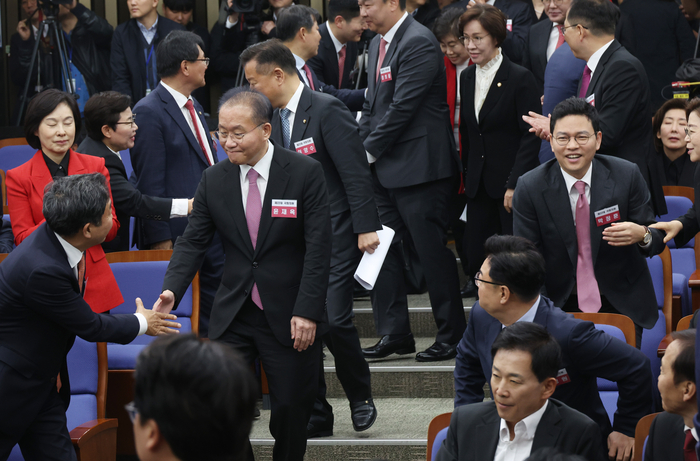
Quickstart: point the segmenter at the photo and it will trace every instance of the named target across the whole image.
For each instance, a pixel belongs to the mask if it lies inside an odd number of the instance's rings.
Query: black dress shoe
[[[452,345],[445,343],[435,342],[434,344],[424,351],[420,352],[416,355],[416,360],[420,362],[427,362],[447,360],[454,358],[457,353],[456,349],[457,345]]]
[[[390,339],[390,335],[384,335],[375,345],[368,348],[362,349],[365,358],[384,358],[394,353],[399,354],[407,354],[415,352],[415,342],[412,334],[410,332],[409,334],[398,339],[392,340]]]
[[[373,398],[368,399],[368,400],[350,403],[351,415],[354,430],[358,432],[364,431],[370,428],[376,420],[377,415],[377,411],[372,399]]]
[[[464,298],[469,298],[474,297],[478,299],[478,289],[475,284],[473,280],[474,279],[470,279],[464,286],[461,290],[461,297]]]
[[[334,417],[331,413],[328,418],[324,420],[310,421],[307,426],[307,438],[328,437],[333,435],[333,429]]]

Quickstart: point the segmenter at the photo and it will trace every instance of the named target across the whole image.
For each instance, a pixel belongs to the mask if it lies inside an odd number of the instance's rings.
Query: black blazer
[[[439,450],[436,461],[474,461],[493,460],[497,447],[501,420],[493,400],[459,407],[454,410],[446,438]],[[554,399],[549,398],[548,405],[537,427],[532,444],[531,453],[545,447],[554,447],[566,454],[580,455],[588,460],[599,461],[607,459],[603,452],[602,439],[599,428],[590,418]]]
[[[112,39],[111,56],[110,60],[112,72],[112,90],[128,95],[132,98],[132,107],[145,96],[147,87],[146,80],[147,76],[146,61],[143,56],[142,35],[135,19],[131,19],[117,26]],[[152,43],[155,50],[161,41],[173,30],[186,30],[183,26],[162,16],[158,17],[157,31]]]
[[[315,153],[305,154],[322,164],[328,190],[331,217],[351,209],[353,230],[356,234],[375,231],[381,228],[373,193],[371,176],[363,146],[357,131],[357,125],[347,108],[334,97],[313,91],[304,85],[295,116],[289,149],[295,150],[294,142],[310,139],[314,141]],[[278,108],[274,113],[272,121],[272,138],[277,146],[283,146],[281,123]]]
[[[144,195],[129,182],[124,165],[121,159],[110,150],[103,142],[94,140],[87,136],[78,148],[77,152],[103,158],[110,175],[110,186],[115,209],[117,214],[117,218],[121,224],[116,237],[112,241],[101,244],[105,252],[124,251],[129,251],[129,227],[130,217],[134,216],[139,218],[159,221],[169,221],[172,204],[172,199]]]
[[[60,393],[67,407],[70,399],[70,386],[65,357],[73,345],[76,335],[88,341],[104,341],[125,344],[131,342],[138,334],[140,322],[133,314],[118,315],[95,314],[80,294],[77,279],[67,261],[66,254],[53,231],[44,222],[0,264],[0,415],[0,432],[13,436],[24,434],[46,401],[49,392],[56,392],[56,377],[60,371],[62,385]]]
[[[163,284],[163,290],[171,289],[179,302],[199,267],[216,231],[220,234],[226,256],[223,276],[212,306],[209,334],[210,339],[218,339],[232,322],[256,283],[264,309],[265,316],[274,335],[282,345],[291,347],[290,322],[292,316],[301,316],[319,322],[325,321],[325,301],[330,269],[331,229],[327,190],[321,164],[315,160],[275,146],[266,192],[262,200],[262,212],[256,247],[252,246],[242,201],[239,166],[225,160],[205,170],[195,196],[194,207],[184,234],[177,241]],[[298,218],[272,217],[272,200],[296,200]]]
[[[321,35],[321,40],[317,55],[306,62],[313,71],[320,82],[334,86],[339,89],[353,89],[352,83],[350,76],[357,60],[358,50],[358,46],[356,42],[348,42],[345,44],[346,54],[342,80],[342,84],[339,86],[339,71],[337,53],[328,29],[327,21],[319,25],[319,31]]]
[[[554,25],[543,12],[544,19],[532,25],[529,32],[527,45],[524,50],[523,59],[523,66],[532,72],[535,78],[540,95],[544,94],[544,88],[545,70],[548,62],[547,57],[547,51],[549,40]]]
[[[370,45],[368,63],[369,86],[360,121],[360,134],[366,150],[378,160],[374,163],[379,182],[386,188],[395,188],[416,185],[450,177],[458,173],[459,159],[451,126],[449,109],[447,104],[445,66],[439,45],[433,34],[409,15],[398,29],[386,52],[383,67],[391,68],[391,80],[382,82],[380,78],[375,80],[381,35],[375,36]]]
[[[649,329],[653,327],[658,317],[658,307],[650,273],[645,258],[660,253],[665,248],[663,231],[652,229],[652,243],[646,251],[637,245],[618,247],[611,246],[602,240],[602,233],[606,226],[598,226],[594,216],[595,212],[617,205],[620,212],[620,221],[629,221],[642,225],[648,225],[655,222],[648,191],[641,175],[634,164],[617,158],[596,154],[592,164],[590,211],[591,249],[595,274],[601,294],[621,313],[628,316],[637,324]],[[554,158],[520,178],[513,199],[514,235],[525,237],[535,243],[545,258],[547,268],[545,290],[556,306],[562,306],[571,294],[575,284],[578,245],[569,196],[559,164]]]
[[[669,413],[665,411],[658,415],[654,419],[650,427],[644,457],[644,461],[684,461],[685,426],[683,418],[679,415]]]
[[[698,212],[698,208],[700,200],[697,200],[684,216],[679,217],[678,220],[682,222],[683,228],[675,238],[676,245],[680,248],[693,238],[700,230],[700,215]],[[694,179],[694,187],[695,197],[700,197],[700,168],[696,168]]]
[[[434,22],[440,14],[441,12],[440,8],[436,0],[428,0],[426,3],[418,7],[414,13],[413,18],[418,22],[423,25],[427,28],[432,30]]]
[[[503,197],[507,189],[514,189],[519,176],[539,165],[538,154],[541,142],[534,134],[529,132],[530,127],[521,117],[529,111],[540,113],[541,107],[534,77],[527,69],[513,63],[504,55],[502,64],[496,73],[483,105],[477,122],[474,107],[476,76],[476,66],[471,66],[462,72],[460,90],[461,97],[460,128],[462,147],[462,158],[465,165],[465,194],[471,198],[475,197],[480,183],[482,179],[488,195],[495,199]]]

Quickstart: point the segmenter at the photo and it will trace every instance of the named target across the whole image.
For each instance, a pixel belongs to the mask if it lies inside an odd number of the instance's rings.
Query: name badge
[[[585,101],[591,105],[591,106],[595,107],[595,94],[592,94],[586,98],[585,97]]]
[[[271,207],[271,214],[273,218],[279,217],[280,218],[297,218],[297,200],[293,200],[273,199]]]
[[[570,383],[571,380],[566,369],[562,367],[558,372],[556,379],[557,379],[557,383],[558,385],[562,385],[568,383]]]
[[[512,19],[507,19],[506,24],[507,31],[508,31],[512,32],[513,28],[513,23]]]
[[[596,221],[597,228],[598,227],[609,224],[620,220],[620,214],[618,204],[595,212],[594,214]]]
[[[381,82],[387,82],[392,80],[391,69],[388,65],[387,67],[380,68],[380,78]]]
[[[316,153],[315,145],[312,137],[305,139],[294,143],[294,145],[296,152],[301,154],[308,155]]]

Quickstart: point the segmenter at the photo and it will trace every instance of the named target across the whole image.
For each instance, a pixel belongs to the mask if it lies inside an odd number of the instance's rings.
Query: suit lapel
[[[293,150],[293,143],[304,139],[305,132],[309,124],[310,116],[309,110],[311,106],[311,90],[305,87],[302,91],[295,115],[290,142],[290,150]]]
[[[166,112],[170,115],[183,133],[187,139],[191,147],[208,167],[209,164],[191,128],[185,119],[181,109],[176,103],[171,94],[163,87],[159,84],[155,91],[157,91],[159,96],[164,104]]]
[[[370,101],[374,102],[378,89],[379,84],[378,80],[374,78],[377,72],[377,63],[379,52],[379,46],[381,38],[378,34],[370,44],[368,55],[368,64],[367,68],[368,72],[368,89]]]
[[[576,230],[573,218],[568,191],[558,163],[553,163],[549,169],[547,176],[547,185],[542,190],[542,199],[548,208],[553,221],[567,249],[568,255],[574,267],[577,265],[578,245],[576,237]]]
[[[463,71],[462,75],[464,75],[465,98],[461,105],[470,121],[474,126],[478,126],[474,109],[475,79],[475,73],[476,65],[473,65]]]
[[[335,46],[331,37],[330,36],[330,31],[327,26],[327,22],[321,25],[321,32],[322,38],[321,43],[324,47],[326,51],[324,54],[325,66],[326,71],[330,74],[331,82],[326,82],[326,84],[336,86],[339,78],[339,70],[337,58],[337,54],[335,50]],[[347,66],[347,59],[346,64]]]
[[[131,47],[124,47],[125,50],[131,49],[132,50],[139,50],[136,54],[136,62],[139,69],[139,75],[141,75],[145,81],[147,80],[146,57],[143,50],[143,43],[141,40],[142,34],[138,27],[136,19],[131,19],[128,26],[129,30],[128,39],[131,43]],[[155,53],[155,47],[154,49],[154,55]]]
[[[615,39],[608,48],[603,54],[600,59],[592,76],[586,95],[587,97],[594,93],[595,87],[601,76],[604,72],[605,67],[610,58],[621,46]]]
[[[538,51],[537,59],[539,60],[542,69],[545,69],[547,64],[547,50],[549,42],[549,38],[551,33],[554,26],[552,22],[548,20],[547,23],[551,26],[548,28],[542,28],[542,33],[541,33],[535,37],[536,42],[535,47]]]
[[[495,75],[483,104],[479,113],[479,124],[482,125],[486,117],[495,106],[497,104],[506,88],[511,64],[507,57],[503,54],[503,61]]]
[[[275,147],[271,164],[266,192],[263,198],[261,219],[258,234],[257,242],[253,257],[255,258],[259,253],[264,244],[267,235],[270,229],[272,223],[271,210],[271,201],[274,199],[282,199],[289,180],[289,175],[285,169],[288,163],[287,154],[281,149]]]
[[[562,429],[560,425],[562,420],[558,409],[551,400],[547,403],[547,407],[536,429],[531,450],[531,454],[537,450],[544,447],[555,447]]]
[[[253,252],[253,248],[248,229],[245,211],[243,207],[240,176],[240,167],[230,162],[226,162],[223,184],[223,198],[227,203],[227,207],[236,225],[236,227],[241,237],[246,250],[252,258]]]
[[[71,151],[67,174],[69,175],[84,174],[89,172],[87,168],[82,161],[78,155],[75,155],[75,152]]]
[[[475,427],[475,436],[474,440],[478,441],[475,448],[475,459],[482,460],[493,459],[498,442],[498,436],[500,424],[500,419],[494,404],[488,414],[483,416],[481,422]]]
[[[32,165],[31,172],[31,182],[37,197],[43,197],[45,186],[53,180],[50,172],[44,160],[41,149],[30,160]],[[69,166],[70,168],[70,161]]]
[[[282,131],[281,124],[281,120],[280,116],[279,109],[275,109],[273,115],[271,124],[272,128],[271,139],[276,145],[283,146]]]
[[[602,209],[607,206],[612,206],[617,204],[608,202],[614,193],[615,183],[610,177],[610,171],[602,164],[594,159],[592,165],[591,190],[590,217],[591,232],[590,230],[591,240],[592,261],[594,268],[595,266],[602,238],[602,233],[606,226],[597,227],[596,223],[594,213]]]

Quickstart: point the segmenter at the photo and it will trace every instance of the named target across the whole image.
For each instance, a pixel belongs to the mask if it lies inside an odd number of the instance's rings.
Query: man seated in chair
[[[255,380],[242,358],[229,346],[219,342],[204,342],[191,335],[161,338],[150,344],[138,357],[135,372],[135,386],[134,401],[126,406],[133,421],[134,437],[137,455],[141,461],[174,461],[219,460],[236,461],[248,459],[248,437],[252,424],[257,392]]]
[[[697,460],[695,448],[698,438],[696,431],[693,425],[693,418],[697,411],[697,396],[695,370],[695,351],[696,329],[672,332],[672,341],[668,346],[661,362],[661,372],[658,379],[658,388],[661,396],[664,412],[657,416],[651,424],[644,460],[649,461],[680,461]]]
[[[490,384],[495,400],[458,407],[453,413],[447,436],[437,455],[437,461],[468,461],[503,460],[522,461],[529,457],[530,453],[544,447],[554,447],[567,454],[581,455],[590,460],[605,460],[600,431],[597,424],[587,416],[554,399],[550,399],[556,388],[561,360],[561,350],[558,343],[542,326],[529,322],[518,322],[503,329],[491,348],[493,364]]]

